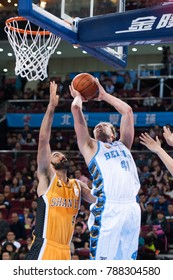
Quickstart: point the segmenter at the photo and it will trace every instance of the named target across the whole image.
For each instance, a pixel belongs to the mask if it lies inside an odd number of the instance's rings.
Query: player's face
[[[113,136],[114,136],[111,128],[111,124],[102,122],[103,123],[100,123],[95,127],[93,132],[94,134],[95,139],[98,140],[105,142],[110,141]]]
[[[67,159],[64,154],[58,152],[54,152],[53,154],[52,152],[51,159],[51,163],[54,169],[57,170],[67,169],[66,170],[69,168],[69,163]]]

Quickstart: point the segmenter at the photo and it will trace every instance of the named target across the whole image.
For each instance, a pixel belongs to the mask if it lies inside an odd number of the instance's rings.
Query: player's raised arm
[[[140,141],[140,143],[147,147],[149,150],[157,154],[159,158],[160,158],[167,168],[172,175],[173,175],[173,160],[161,146],[160,140],[159,140],[158,136],[156,136],[156,140],[152,139],[148,133],[142,133],[140,137],[139,135]]]
[[[114,107],[122,116],[121,115],[120,130],[120,140],[124,145],[130,149],[132,145],[134,138],[134,118],[132,108],[126,103],[120,99],[115,97],[110,94],[107,93],[104,89],[100,83],[96,77],[96,79],[97,85],[99,89],[99,95],[97,99],[100,101],[102,100],[108,103]]]
[[[168,145],[173,146],[173,133],[171,133],[170,128],[165,126],[163,128],[164,133],[163,131],[163,135]]]
[[[48,182],[43,183],[42,180],[43,178],[46,182],[51,175],[50,172],[51,172],[50,168],[51,154],[50,144],[49,144],[51,133],[51,127],[52,125],[55,108],[58,104],[59,98],[60,97],[56,95],[57,90],[57,86],[54,82],[50,82],[50,96],[49,103],[40,128],[39,137],[38,147],[37,160],[38,167],[37,172],[38,178],[39,180],[38,193],[43,192],[44,192],[45,188],[47,189],[48,183],[47,185]]]
[[[88,127],[83,113],[82,110],[82,106],[84,99],[80,94],[79,92],[74,89],[73,84],[71,84],[70,89],[71,94],[74,99],[71,105],[71,110],[74,120],[74,128],[77,136],[77,140],[79,149],[84,156],[87,151],[89,147],[90,148],[92,149],[94,139],[92,139],[89,133]]]

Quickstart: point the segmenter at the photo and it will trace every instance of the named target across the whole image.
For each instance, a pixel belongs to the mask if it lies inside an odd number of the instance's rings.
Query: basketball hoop
[[[54,52],[60,42],[61,38],[55,35],[50,32],[40,28],[39,26],[37,30],[32,30],[31,23],[23,17],[14,17],[6,20],[5,25],[5,31],[7,34],[9,42],[13,49],[14,53],[16,57],[15,74],[22,77],[26,77],[28,81],[35,80],[39,80],[37,79],[44,80],[47,76],[47,67],[50,57]],[[19,22],[26,22],[25,28],[19,28]]]

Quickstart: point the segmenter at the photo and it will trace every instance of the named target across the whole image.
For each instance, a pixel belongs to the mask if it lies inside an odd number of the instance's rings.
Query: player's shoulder
[[[80,180],[76,179],[75,179],[81,188],[88,188],[87,184]]]

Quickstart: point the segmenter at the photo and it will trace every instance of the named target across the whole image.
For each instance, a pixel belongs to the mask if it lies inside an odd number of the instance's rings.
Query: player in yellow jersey
[[[70,243],[73,235],[75,219],[79,209],[81,197],[88,202],[91,203],[95,202],[95,197],[91,195],[90,190],[87,185],[81,181],[73,179],[68,179],[67,174],[69,163],[65,155],[60,152],[51,153],[51,149],[49,144],[51,133],[51,126],[53,121],[54,111],[59,101],[59,96],[56,95],[57,89],[56,82],[50,82],[50,100],[40,128],[38,148],[37,161],[38,166],[37,173],[39,181],[37,192],[38,194],[38,207],[36,217],[36,222],[33,242],[31,248],[26,257],[27,260],[71,260],[70,247]]]

